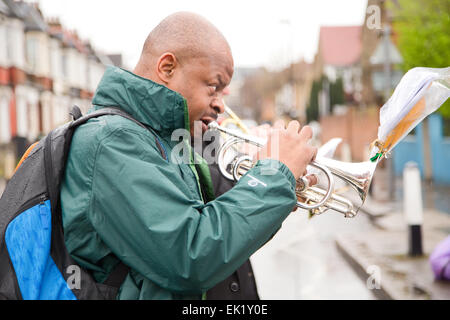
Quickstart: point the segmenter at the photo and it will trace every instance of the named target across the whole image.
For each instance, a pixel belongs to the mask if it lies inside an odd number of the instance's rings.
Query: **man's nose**
[[[223,98],[220,94],[220,97],[216,97],[213,101],[212,104],[212,108],[217,112],[215,113],[221,114],[225,112],[225,105],[223,99]]]

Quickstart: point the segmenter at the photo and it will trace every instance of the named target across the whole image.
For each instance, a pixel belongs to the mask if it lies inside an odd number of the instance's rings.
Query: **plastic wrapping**
[[[375,148],[371,149],[371,158],[375,159],[379,158],[388,153],[411,131],[427,116],[437,110],[450,96],[450,67],[438,69],[439,68],[428,68],[418,67],[410,70],[405,74],[396,88],[392,96],[380,110],[380,125],[378,131],[378,141]]]

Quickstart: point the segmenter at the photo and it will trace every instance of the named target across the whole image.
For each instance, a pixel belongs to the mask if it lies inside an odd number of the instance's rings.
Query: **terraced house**
[[[90,100],[107,64],[114,64],[107,56],[95,51],[89,42],[81,40],[75,32],[66,30],[56,18],[45,19],[37,4],[31,4],[27,2],[10,0],[0,0],[0,178],[8,179],[13,172],[17,160],[29,144],[46,134],[55,127],[69,120],[69,108],[76,103],[85,113],[90,105]]]

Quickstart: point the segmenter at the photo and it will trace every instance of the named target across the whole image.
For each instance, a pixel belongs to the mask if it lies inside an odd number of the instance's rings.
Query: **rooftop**
[[[345,66],[353,64],[357,62],[361,56],[362,46],[361,40],[362,28],[361,26],[322,26],[320,29],[320,33],[319,44],[320,50],[324,64],[339,66]]]

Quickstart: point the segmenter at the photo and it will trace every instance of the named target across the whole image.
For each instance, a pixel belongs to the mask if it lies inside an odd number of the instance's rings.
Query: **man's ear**
[[[161,81],[165,84],[169,83],[170,81],[173,77],[174,72],[178,64],[177,60],[174,54],[173,54],[169,52],[160,56],[157,63],[157,74]]]

